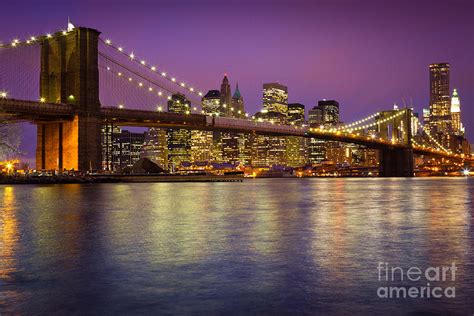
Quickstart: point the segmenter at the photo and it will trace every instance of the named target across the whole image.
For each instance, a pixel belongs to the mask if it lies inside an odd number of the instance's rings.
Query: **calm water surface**
[[[458,178],[427,179],[263,179],[232,183],[180,183],[16,186],[0,186],[0,314],[130,314],[168,313],[229,314],[257,313],[276,314],[408,314],[416,312],[437,313],[448,311],[462,315],[472,315],[474,311],[474,179]],[[377,268],[379,261],[406,268],[450,265],[454,261],[458,267],[456,280],[441,284],[456,287],[456,298],[426,299],[385,299],[377,297],[377,289],[388,284],[379,281]],[[406,280],[395,286],[414,286]]]

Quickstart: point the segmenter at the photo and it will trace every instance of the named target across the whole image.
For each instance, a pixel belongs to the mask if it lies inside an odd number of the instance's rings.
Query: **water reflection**
[[[15,205],[15,196],[14,187],[10,186],[5,186],[2,191],[3,194],[2,205],[0,209],[0,288],[5,286],[6,292],[0,291],[0,307],[5,306],[10,301],[17,301],[21,300],[21,296],[19,292],[14,289],[10,290],[6,285],[12,282],[15,276],[17,269],[17,265],[16,252],[20,238],[19,234],[18,223]]]
[[[10,286],[0,288],[0,310],[28,313],[40,309],[46,312],[83,312],[85,306],[94,313],[165,312],[173,313],[250,311],[256,313],[289,312],[338,314],[350,307],[361,313],[372,311],[395,313],[420,306],[424,309],[437,310],[446,306],[464,311],[474,306],[469,297],[474,297],[472,212],[473,183],[465,179],[273,179],[248,181],[241,183],[183,183],[72,185],[3,187],[3,200],[0,218],[0,283],[10,279]],[[378,286],[376,266],[380,260],[403,266],[444,265],[454,260],[458,263],[462,271],[456,284],[461,290],[459,300],[440,305],[435,301],[381,302],[376,298],[374,289]],[[22,275],[25,281],[19,282],[12,275]]]

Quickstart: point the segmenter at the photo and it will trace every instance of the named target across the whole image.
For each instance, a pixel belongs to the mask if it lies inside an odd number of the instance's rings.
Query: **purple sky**
[[[238,80],[247,111],[254,112],[261,108],[262,83],[276,81],[288,85],[290,102],[301,102],[309,108],[315,105],[318,99],[327,98],[339,100],[341,108],[341,119],[347,122],[378,110],[391,108],[393,101],[403,105],[402,97],[417,110],[428,106],[429,98],[428,64],[436,62],[449,62],[451,66],[451,88],[457,88],[461,98],[462,114],[471,142],[474,132],[474,0],[426,1],[341,1],[193,1],[189,0],[161,1],[67,1],[6,1],[2,6],[0,37],[4,41],[33,34],[40,34],[64,28],[68,15],[76,25],[96,28],[109,38],[149,61],[164,68],[170,73],[204,91],[219,87],[224,72],[228,73],[233,88]]]

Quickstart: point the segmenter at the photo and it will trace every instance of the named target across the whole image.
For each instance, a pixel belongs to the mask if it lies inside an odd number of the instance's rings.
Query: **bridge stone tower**
[[[402,115],[400,119],[395,120],[392,133],[392,137],[398,138],[404,142],[407,148],[387,147],[383,147],[379,152],[379,175],[383,177],[414,177],[414,158],[412,144],[412,109],[405,109],[405,114]],[[387,137],[387,132],[383,136]]]
[[[36,159],[37,169],[58,170],[71,169],[83,171],[100,169],[101,159],[101,129],[99,91],[98,53],[98,39],[100,32],[93,29],[80,27],[69,31],[66,35],[59,34],[50,38],[44,39],[41,44],[40,96],[47,102],[72,104],[76,106],[76,114],[72,121],[38,122]]]

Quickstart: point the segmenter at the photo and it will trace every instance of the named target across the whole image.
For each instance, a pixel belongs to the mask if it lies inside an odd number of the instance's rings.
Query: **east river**
[[[443,313],[473,315],[474,308],[474,178],[375,179],[258,179],[235,183],[167,183],[34,185],[0,186],[0,314],[40,315],[65,314],[315,314],[321,315]],[[389,298],[381,296],[380,288],[393,286],[406,288],[439,287],[442,297]],[[394,280],[387,280],[384,270],[380,272],[381,267],[417,268],[423,271],[432,266],[430,281],[423,274],[420,280],[414,281],[396,274]],[[450,266],[454,263],[457,269],[454,279],[451,273],[443,280],[431,280],[438,268]],[[445,288],[455,289],[455,297],[446,297]]]

